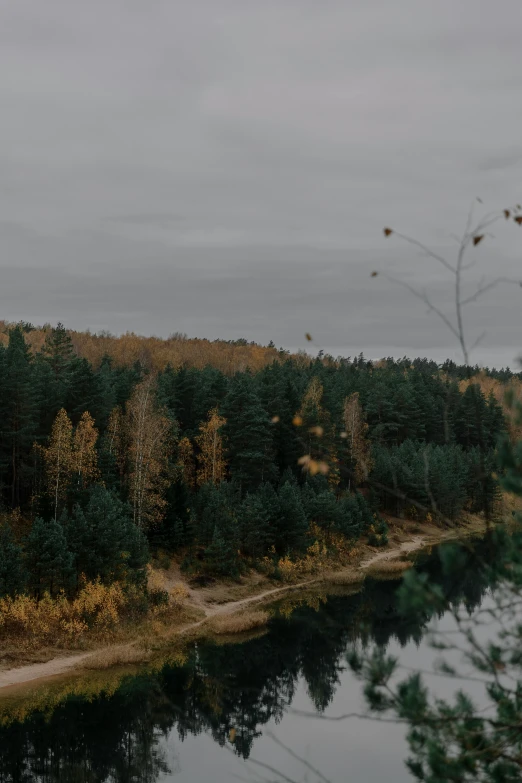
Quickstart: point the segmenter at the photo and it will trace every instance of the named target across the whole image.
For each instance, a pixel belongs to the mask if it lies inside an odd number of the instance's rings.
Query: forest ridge
[[[62,325],[40,329],[24,324],[5,325],[0,353],[0,601],[0,624],[13,623],[15,598],[75,601],[84,589],[117,589],[111,600],[123,602],[131,590],[135,609],[165,600],[147,587],[146,570],[151,554],[159,550],[180,558],[188,573],[236,577],[252,566],[278,578],[299,559],[344,552],[361,538],[376,546],[387,542],[385,515],[457,519],[464,510],[492,515],[499,495],[495,478],[497,440],[506,434],[506,422],[500,402],[505,384],[520,385],[520,377],[507,370],[481,372],[471,379],[469,369],[448,361],[442,366],[425,359],[381,360],[316,358],[239,341],[233,342],[111,336],[67,331]]]

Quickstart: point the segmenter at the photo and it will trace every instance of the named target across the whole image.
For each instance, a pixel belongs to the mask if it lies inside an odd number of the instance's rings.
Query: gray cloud
[[[377,262],[433,289],[444,305],[450,294],[434,267],[381,237],[382,225],[391,224],[450,251],[452,233],[461,231],[470,201],[478,194],[490,209],[522,200],[520,41],[522,37],[522,8],[518,0],[421,3],[416,0],[327,0],[265,0],[262,4],[240,0],[150,0],[92,0],[87,4],[62,0],[6,0],[0,10],[0,216],[0,299],[3,317],[56,321],[59,317],[72,325],[167,334],[178,329],[211,338],[241,336],[298,347],[305,331],[315,329],[324,345],[369,353],[389,347],[394,353],[453,350],[452,338],[425,316],[422,306],[381,280],[370,281],[369,272]],[[478,357],[512,353],[520,340],[517,291],[500,289],[469,313],[472,328],[488,332]],[[513,276],[520,267],[520,232],[503,224],[480,257],[476,277],[492,268]]]

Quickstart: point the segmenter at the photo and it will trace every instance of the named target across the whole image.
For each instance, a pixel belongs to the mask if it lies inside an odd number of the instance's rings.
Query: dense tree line
[[[385,540],[385,527],[378,512],[442,515],[453,520],[465,509],[491,512],[497,489],[491,475],[497,438],[505,427],[502,410],[492,393],[486,397],[474,382],[461,389],[461,369],[449,361],[441,367],[427,360],[367,361],[363,356],[335,361],[321,356],[315,360],[275,353],[275,360],[259,369],[228,374],[210,365],[200,368],[184,364],[154,372],[143,362],[117,365],[107,354],[95,366],[75,351],[69,332],[61,325],[49,331],[39,351],[31,350],[27,339],[31,326],[20,324],[9,329],[8,344],[0,349],[0,495],[3,509],[0,539],[0,596],[26,589],[39,596],[43,591],[74,590],[82,574],[89,578],[142,580],[149,546],[184,552],[186,565],[218,574],[239,574],[245,562],[257,563],[307,551],[311,521],[322,530],[326,541],[335,534],[354,539],[368,534],[374,544]]]

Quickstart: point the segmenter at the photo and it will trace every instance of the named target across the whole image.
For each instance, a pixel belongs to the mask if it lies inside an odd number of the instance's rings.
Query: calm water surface
[[[406,674],[409,666],[430,669],[436,655],[425,642],[426,623],[419,620],[408,622],[398,616],[396,594],[399,582],[370,581],[358,594],[322,596],[300,606],[295,595],[281,606],[265,634],[237,644],[195,644],[178,665],[167,665],[159,672],[126,677],[116,691],[89,698],[71,696],[54,708],[33,711],[0,727],[0,783],[28,783],[34,781],[61,781],[72,783],[175,781],[179,783],[230,783],[235,780],[262,781],[395,783],[411,780],[403,762],[408,754],[404,726],[352,718],[336,721],[325,719],[364,710],[361,686],[347,667],[344,655],[351,644],[377,643],[398,655]],[[440,581],[449,597],[473,607],[485,599],[488,586],[475,570],[461,574],[449,584],[443,584],[436,557],[427,558],[419,567],[430,571],[432,578]],[[451,692],[455,684],[434,676],[428,682],[441,696]]]

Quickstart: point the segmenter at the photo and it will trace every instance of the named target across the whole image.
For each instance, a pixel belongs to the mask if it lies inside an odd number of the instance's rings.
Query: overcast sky
[[[522,201],[522,2],[516,0],[157,0],[0,0],[0,317],[37,323],[62,321],[72,328],[166,335],[179,330],[195,336],[251,339],[304,349],[306,331],[313,333],[314,346],[338,354],[455,356],[454,339],[423,305],[381,277],[369,278],[373,269],[387,269],[411,284],[425,285],[439,305],[451,307],[451,290],[443,269],[382,234],[384,224],[414,235],[443,251],[454,253],[452,234],[462,232],[471,199],[481,197],[487,210]],[[467,312],[470,342],[484,330],[487,334],[472,358],[494,365],[512,362],[522,345],[522,289],[511,286],[496,289]],[[503,222],[477,250],[470,285],[483,274],[522,276],[522,230]]]

